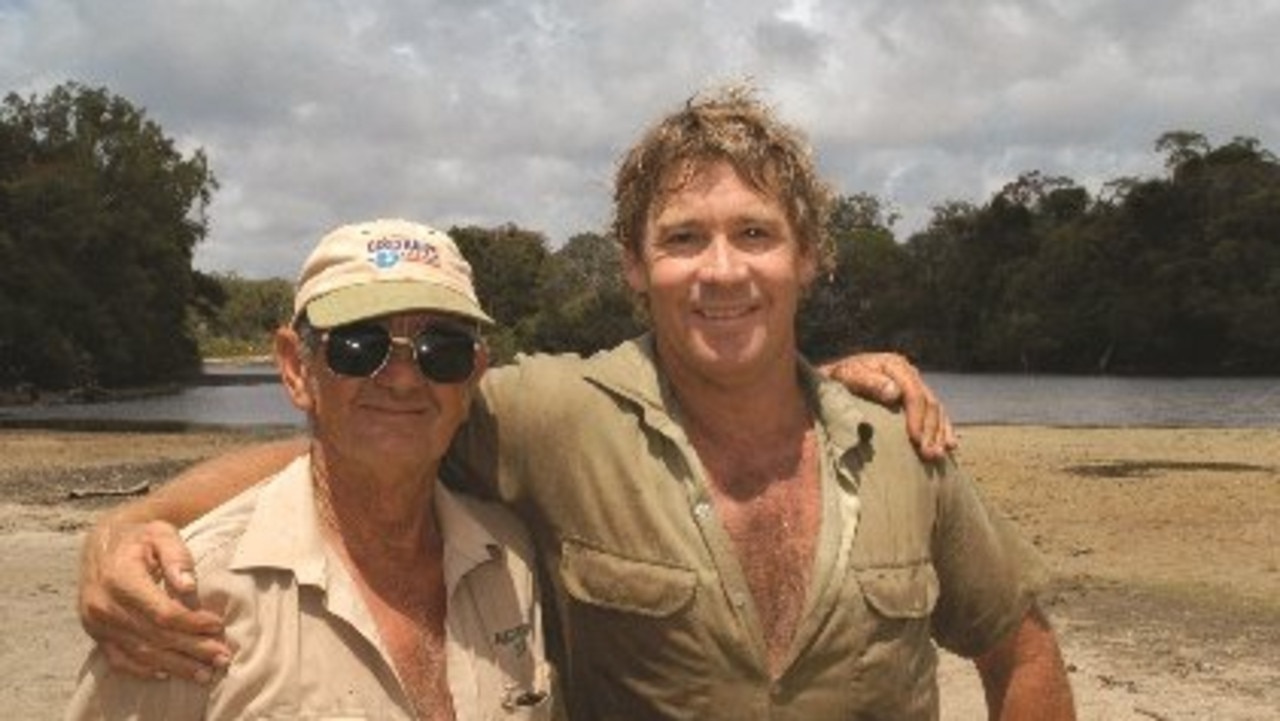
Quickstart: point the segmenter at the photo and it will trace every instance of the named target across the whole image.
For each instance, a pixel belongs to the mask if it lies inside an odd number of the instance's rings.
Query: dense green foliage
[[[187,309],[209,285],[198,280],[191,266],[193,249],[208,230],[204,212],[216,184],[201,150],[185,157],[142,110],[107,92],[70,83],[57,87],[42,98],[8,95],[0,108],[0,387],[26,383],[48,388],[115,386],[175,378],[198,368],[196,345],[186,326]]]
[[[982,207],[953,204],[936,209],[932,223],[865,272],[906,283],[907,293],[869,286],[863,301],[892,319],[895,336],[870,336],[871,341],[897,346],[925,364],[962,370],[1217,374],[1280,373],[1280,163],[1253,139],[1239,138],[1214,149],[1199,134],[1179,132],[1160,137],[1156,148],[1166,153],[1167,178],[1113,180],[1098,199],[1068,179],[1027,173],[1005,187]]]
[[[449,232],[472,265],[478,296],[498,326],[488,332],[487,338],[495,364],[508,361],[519,351],[577,352],[588,353],[609,346],[639,333],[642,327],[632,315],[630,294],[622,280],[618,249],[608,238],[593,234],[577,235],[556,251],[548,250],[545,236],[508,225],[492,229],[472,227],[452,228]]]
[[[537,293],[537,313],[533,320],[529,347],[548,352],[574,352],[587,354],[610,347],[643,331],[644,325],[636,311],[636,304],[623,276],[618,246],[608,236],[586,233],[577,235],[549,257],[539,278]]]
[[[205,312],[192,314],[192,324],[195,330],[201,356],[205,358],[237,358],[266,356],[272,353],[272,335],[276,328],[289,321],[292,314],[294,290],[292,282],[278,278],[255,280],[242,278],[235,274],[214,274],[204,278],[216,287],[215,293],[222,301]]]
[[[835,270],[814,285],[798,326],[803,350],[816,360],[864,349],[897,349],[928,367],[964,370],[1239,374],[1280,372],[1280,163],[1255,140],[1241,137],[1215,148],[1196,132],[1173,132],[1156,141],[1168,171],[1160,178],[1120,178],[1106,185],[1097,198],[1071,180],[1030,171],[1010,183],[983,205],[951,202],[936,207],[929,226],[902,242],[893,235],[893,211],[872,195],[840,197],[831,224],[837,253]],[[204,213],[216,184],[201,150],[184,157],[142,111],[105,91],[67,83],[42,98],[7,97],[0,111],[0,389],[26,383],[49,388],[116,386],[168,380],[196,370],[200,357],[267,354],[270,331],[291,314],[291,283],[202,274],[191,269],[192,250],[208,230]],[[474,267],[478,294],[498,324],[488,336],[497,363],[521,351],[592,352],[638,333],[645,325],[622,278],[618,246],[605,236],[584,232],[553,251],[542,234],[509,224],[493,228],[463,227],[449,230]]]

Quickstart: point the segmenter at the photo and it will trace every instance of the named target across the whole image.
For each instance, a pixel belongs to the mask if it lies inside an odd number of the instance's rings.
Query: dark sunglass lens
[[[386,330],[377,326],[349,326],[332,329],[327,335],[326,360],[333,371],[346,376],[367,377],[371,375],[381,366],[387,355],[390,345],[390,337]]]
[[[471,336],[460,332],[428,329],[418,336],[415,342],[418,362],[422,373],[431,380],[441,383],[459,383],[470,377],[475,367],[475,341]]]

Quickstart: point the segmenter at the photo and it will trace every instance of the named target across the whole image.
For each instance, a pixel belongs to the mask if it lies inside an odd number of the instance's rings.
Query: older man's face
[[[440,382],[426,377],[409,346],[398,340],[381,366],[364,370],[371,375],[346,375],[328,366],[326,344],[339,342],[332,339],[323,342],[304,362],[302,392],[295,394],[295,401],[309,413],[315,438],[325,446],[329,455],[340,454],[347,461],[382,465],[403,463],[408,468],[421,468],[442,458],[458,428],[466,418],[472,391],[486,363],[483,349],[476,349],[476,370],[460,382]],[[399,339],[412,339],[431,327],[462,331],[456,320],[428,313],[404,313],[369,321]]]

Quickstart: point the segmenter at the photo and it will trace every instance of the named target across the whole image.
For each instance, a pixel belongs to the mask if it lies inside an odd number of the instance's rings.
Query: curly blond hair
[[[781,122],[748,85],[734,85],[697,94],[680,109],[657,122],[624,156],[615,177],[613,235],[624,251],[640,258],[646,224],[652,213],[709,163],[728,162],[739,176],[756,191],[774,198],[781,203],[803,251],[813,253],[821,270],[830,269],[834,253],[826,228],[833,195],[831,189],[816,173],[810,146],[800,131]]]

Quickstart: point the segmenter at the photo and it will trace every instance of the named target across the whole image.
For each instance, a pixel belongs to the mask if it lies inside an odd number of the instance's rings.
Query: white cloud
[[[617,155],[650,121],[708,83],[752,77],[786,117],[810,133],[824,170],[842,191],[880,194],[904,212],[903,231],[927,221],[930,207],[950,199],[977,201],[1029,169],[1068,176],[1091,187],[1114,177],[1160,171],[1151,145],[1161,132],[1177,128],[1205,132],[1214,143],[1249,134],[1274,151],[1280,148],[1280,84],[1272,67],[1274,37],[1280,33],[1280,0],[1174,0],[1155,4],[1133,0],[920,1],[756,0],[629,0],[601,3],[590,0],[334,0],[300,3],[277,0],[0,0],[0,89],[40,93],[67,79],[104,86],[143,107],[185,148],[204,147],[222,184],[212,208],[213,232],[197,253],[198,266],[252,276],[292,274],[312,241],[332,223],[378,215],[407,215],[439,224],[515,222],[560,242],[575,232],[600,228],[607,220],[610,179]]]

